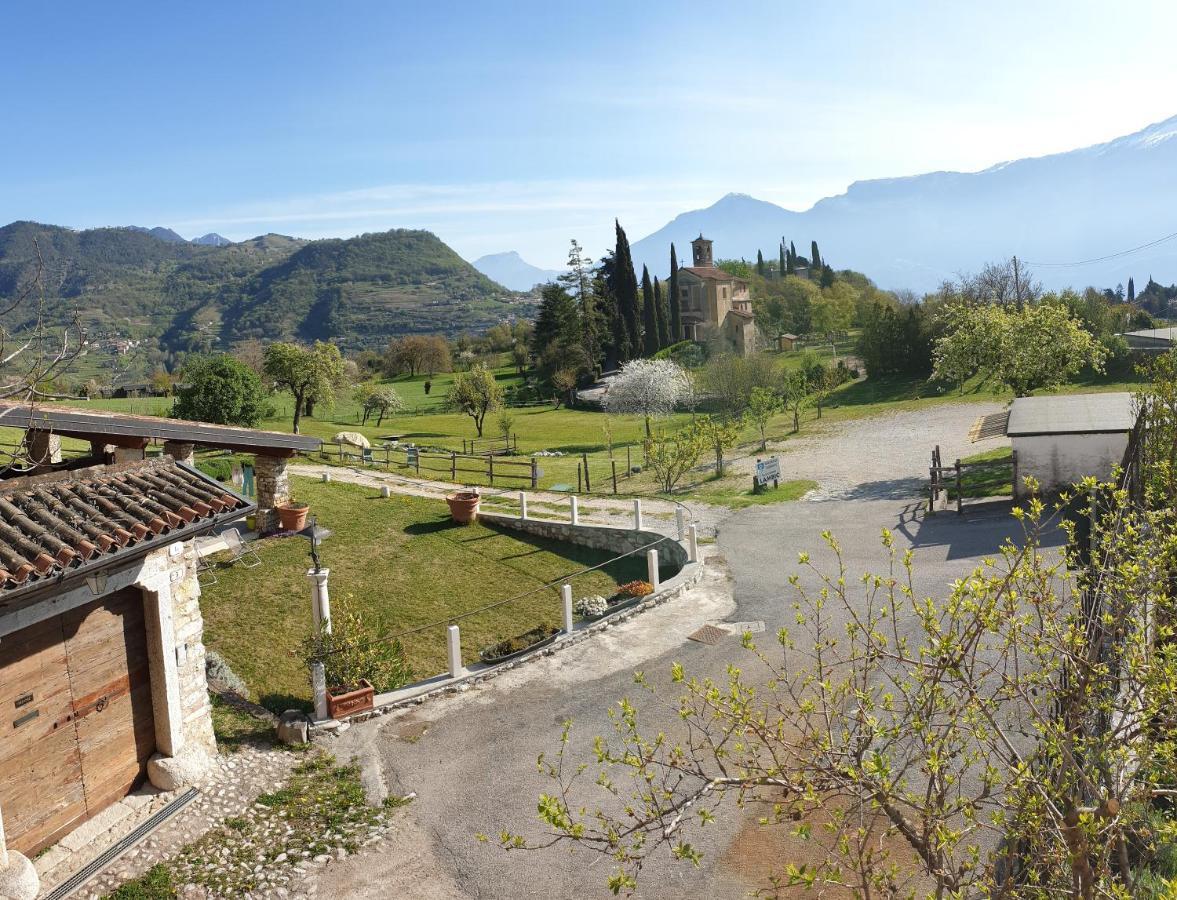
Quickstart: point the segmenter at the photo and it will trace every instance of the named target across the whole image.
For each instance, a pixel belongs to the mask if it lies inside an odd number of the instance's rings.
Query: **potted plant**
[[[362,618],[346,601],[340,603],[329,627],[325,622],[319,633],[304,640],[303,654],[308,666],[316,662],[323,662],[326,677],[328,714],[335,719],[346,718],[373,708],[376,691],[392,691],[412,681],[415,675],[405,661],[403,644],[396,640],[382,640],[378,634],[367,627]]]
[[[446,498],[453,521],[460,524],[468,524],[476,520],[480,499],[480,495],[476,489],[456,493]]]
[[[309,511],[309,506],[306,502],[292,501],[277,508],[282,531],[295,532],[302,530],[305,526]]]

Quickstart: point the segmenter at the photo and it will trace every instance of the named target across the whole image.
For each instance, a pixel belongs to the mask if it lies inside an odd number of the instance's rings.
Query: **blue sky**
[[[0,223],[23,218],[78,227],[118,224],[167,225],[189,238],[213,230],[235,240],[270,231],[309,237],[342,236],[397,227],[429,227],[467,258],[512,248],[543,267],[562,263],[571,236],[598,254],[609,242],[615,214],[636,240],[682,211],[708,205],[731,190],[801,209],[857,180],[943,169],[980,169],[1001,160],[1064,150],[1116,137],[1177,113],[1177,5],[1157,3],[924,3],[664,2],[657,0],[563,4],[547,2],[206,2],[8,4],[0,33],[0,78],[6,127],[0,139]]]

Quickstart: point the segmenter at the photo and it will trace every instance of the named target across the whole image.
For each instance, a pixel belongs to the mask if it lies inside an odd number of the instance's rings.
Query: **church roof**
[[[697,277],[704,280],[723,281],[745,281],[718,267],[689,267],[683,266],[682,271],[688,272]]]

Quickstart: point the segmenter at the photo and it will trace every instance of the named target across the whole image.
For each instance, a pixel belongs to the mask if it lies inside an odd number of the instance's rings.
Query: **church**
[[[712,241],[701,235],[692,242],[692,265],[680,267],[678,274],[680,312],[683,332],[676,339],[716,343],[724,351],[746,355],[756,350],[756,329],[752,311],[748,282],[716,267],[714,263]]]

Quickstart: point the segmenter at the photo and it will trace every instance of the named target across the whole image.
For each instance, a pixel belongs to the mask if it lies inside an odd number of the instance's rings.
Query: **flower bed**
[[[496,663],[503,662],[553,643],[560,633],[560,629],[554,626],[538,626],[529,631],[481,649],[479,656],[484,663]]]

